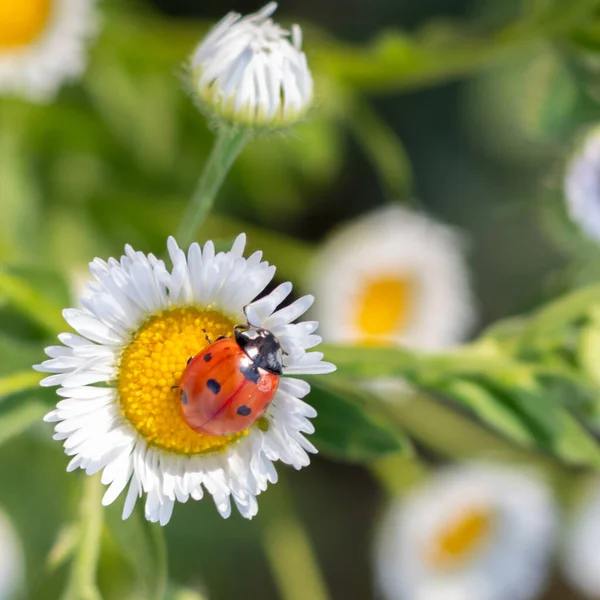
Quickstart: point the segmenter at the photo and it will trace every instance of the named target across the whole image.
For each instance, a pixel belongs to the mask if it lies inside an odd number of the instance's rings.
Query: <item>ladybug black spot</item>
[[[259,382],[260,378],[260,374],[256,365],[252,362],[248,362],[240,366],[240,371],[244,376],[245,378],[255,384]]]
[[[220,386],[219,382],[214,379],[208,379],[207,384],[206,384],[208,389],[215,395],[219,393],[221,389],[221,384]]]
[[[212,356],[210,352],[206,354],[205,354],[203,359],[205,362],[209,362],[211,360]]]
[[[242,416],[249,416],[252,412],[250,407],[243,405],[244,406],[240,406],[237,410],[237,413]]]
[[[180,397],[182,404],[187,404],[187,394],[182,389]]]

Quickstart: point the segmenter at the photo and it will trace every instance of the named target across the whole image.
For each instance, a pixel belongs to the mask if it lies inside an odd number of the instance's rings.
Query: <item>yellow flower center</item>
[[[491,533],[494,521],[494,511],[488,507],[473,507],[457,515],[455,519],[444,526],[433,540],[428,550],[427,558],[430,565],[436,568],[446,568],[456,566],[478,549]]]
[[[247,431],[223,436],[213,436],[197,433],[188,426],[181,415],[176,387],[189,359],[208,345],[206,334],[214,342],[219,336],[232,334],[234,323],[217,311],[194,308],[176,308],[156,314],[143,325],[123,352],[120,365],[118,387],[123,414],[144,438],[151,444],[175,453],[194,454],[225,450],[232,442],[247,434]]]
[[[359,296],[355,317],[355,323],[363,338],[366,343],[377,341],[384,337],[390,337],[405,327],[412,309],[414,290],[412,281],[392,275],[383,277],[369,281]]]
[[[45,29],[51,15],[53,0],[0,0],[0,48],[12,48],[28,45],[40,36]]]

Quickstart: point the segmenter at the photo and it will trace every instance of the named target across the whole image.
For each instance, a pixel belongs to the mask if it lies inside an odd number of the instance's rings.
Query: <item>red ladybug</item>
[[[215,341],[190,360],[179,381],[178,391],[182,416],[188,425],[197,432],[213,436],[231,434],[245,430],[265,413],[277,390],[283,367],[283,354],[280,343],[274,335],[266,329],[239,325],[234,328],[234,339],[226,338]]]

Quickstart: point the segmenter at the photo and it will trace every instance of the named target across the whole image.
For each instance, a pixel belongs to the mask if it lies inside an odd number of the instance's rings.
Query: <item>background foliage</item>
[[[279,597],[263,541],[278,532],[293,544],[312,542],[333,598],[371,597],[370,548],[372,532],[387,494],[421,476],[424,466],[455,458],[491,456],[535,463],[552,475],[567,507],[571,491],[600,465],[596,436],[600,422],[600,299],[598,247],[583,239],[565,217],[560,188],[563,165],[585,129],[600,117],[598,78],[600,39],[600,6],[593,0],[504,2],[455,0],[328,2],[285,2],[281,13],[303,23],[307,53],[317,82],[318,104],[310,118],[285,135],[254,140],[239,158],[201,235],[227,244],[240,229],[249,232],[250,249],[261,248],[278,267],[278,277],[306,283],[304,267],[321,238],[338,224],[387,201],[415,201],[440,219],[460,227],[466,235],[481,319],[475,341],[451,355],[420,355],[398,350],[327,348],[326,357],[338,365],[338,375],[315,383],[311,401],[319,412],[313,440],[322,452],[311,468],[294,474],[280,468],[283,482],[263,495],[259,517],[247,523],[236,515],[223,522],[209,502],[179,505],[167,530],[171,594],[178,585],[207,587],[211,598]],[[164,2],[104,2],[104,28],[82,83],[64,89],[56,103],[41,107],[3,98],[0,111],[0,502],[15,520],[25,544],[31,598],[58,598],[67,578],[73,548],[76,562],[99,524],[79,516],[82,478],[64,473],[65,457],[38,420],[54,401],[54,393],[38,389],[29,365],[40,361],[44,344],[63,327],[59,309],[72,304],[75,282],[92,256],[119,255],[125,242],[161,254],[166,236],[174,232],[214,137],[177,81],[181,64],[211,21],[222,16],[223,3]],[[122,524],[119,505],[106,510],[98,575],[104,598],[155,597],[164,584],[164,557],[154,529],[135,519]],[[349,381],[374,376],[403,375],[419,389],[419,400],[407,406],[376,403],[367,392],[349,391]],[[284,507],[293,504],[307,532],[299,534]],[[571,594],[557,578],[549,597],[564,598]],[[244,13],[258,8],[249,2],[232,7]]]

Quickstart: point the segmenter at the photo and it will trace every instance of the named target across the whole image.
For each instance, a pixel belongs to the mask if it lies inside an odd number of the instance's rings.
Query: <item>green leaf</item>
[[[522,421],[515,413],[513,409],[502,402],[498,398],[491,390],[487,389],[484,383],[473,379],[460,378],[449,381],[439,387],[440,391],[466,407],[482,421],[491,424],[501,433],[507,437],[514,439],[523,444],[531,446],[535,445],[535,438]]]
[[[11,395],[30,389],[38,387],[40,381],[42,377],[40,374],[31,370],[15,373],[0,378],[0,402]]]
[[[318,416],[313,420],[315,432],[310,439],[323,454],[353,462],[368,462],[392,453],[407,452],[411,449],[410,441],[384,418],[377,410],[377,404],[373,402],[371,411],[367,411],[369,399],[358,392],[353,392],[331,383],[326,383],[310,378],[312,390],[307,400],[318,411]]]
[[[0,414],[0,446],[15,437],[22,433],[35,423],[40,423],[44,415],[47,411],[47,407],[42,403],[35,400],[25,402],[10,410]]]
[[[22,370],[24,375],[26,370],[31,373],[31,366],[39,362],[44,358],[43,349],[39,343],[33,343],[24,341],[15,337],[0,333],[0,397],[2,394],[2,383],[3,377],[12,375]],[[39,376],[37,380],[39,383]]]
[[[4,270],[0,269],[0,296],[4,296],[14,308],[51,334],[56,335],[65,329],[65,323],[61,314],[61,307],[53,303],[51,299],[36,289],[23,279]]]
[[[578,354],[580,366],[584,372],[595,384],[600,386],[600,327],[595,323],[585,327],[581,330],[579,342],[579,350]]]
[[[508,24],[485,35],[473,35],[473,30],[466,31],[448,23],[427,24],[427,29],[410,36],[396,30],[385,30],[366,48],[330,40],[316,39],[309,41],[319,59],[315,62],[322,72],[357,89],[381,91],[407,89],[415,89],[475,72],[537,45],[545,38],[568,34],[590,21],[596,8],[595,0],[572,0],[567,3],[550,3],[535,14]]]
[[[143,510],[136,509],[127,520],[122,520],[117,508],[113,503],[106,511],[108,527],[118,547],[134,569],[141,596],[147,600],[163,600],[166,592],[167,578],[167,571],[166,548],[162,528],[157,524],[150,523],[144,518]]]
[[[520,444],[551,452],[555,456],[565,462],[583,465],[600,466],[600,447],[589,432],[553,397],[549,389],[540,385],[536,379],[524,380],[516,380],[508,376],[502,378],[481,377],[465,386],[464,382],[456,381],[440,386],[440,391],[446,392],[454,399],[469,407],[474,413],[492,428]]]

